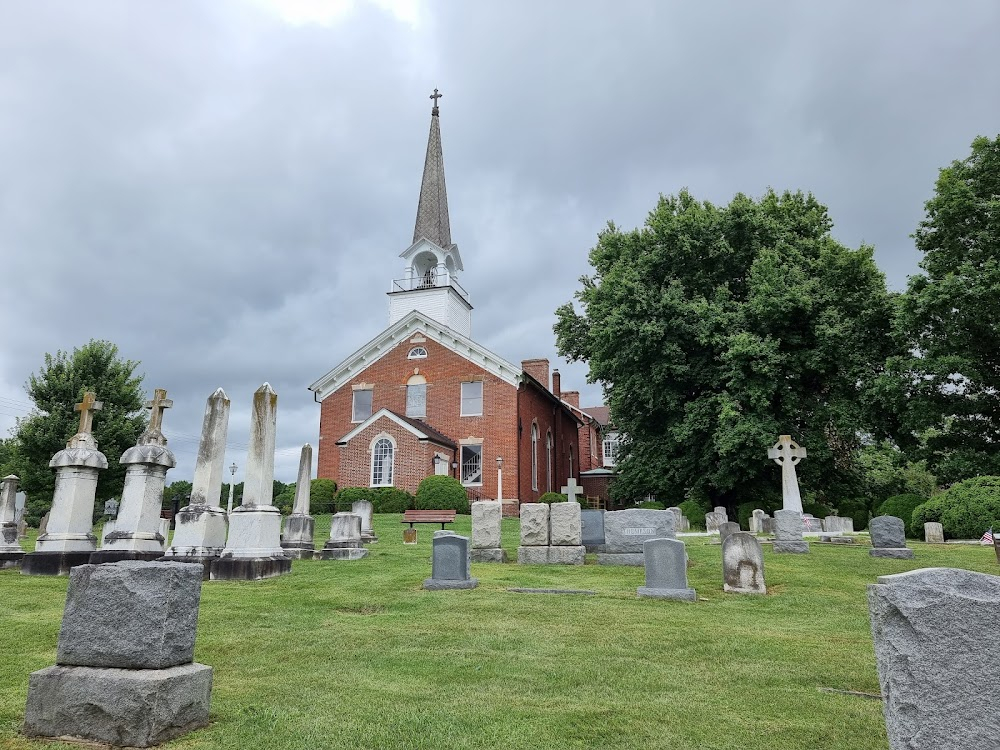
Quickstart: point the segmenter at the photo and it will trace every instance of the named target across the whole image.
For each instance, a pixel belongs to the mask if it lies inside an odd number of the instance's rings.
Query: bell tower
[[[458,276],[464,269],[458,246],[451,241],[450,227],[441,139],[438,100],[444,96],[436,88],[430,97],[433,101],[430,129],[412,244],[400,255],[405,264],[402,278],[393,280],[389,296],[389,325],[394,324],[414,309],[467,337],[471,337],[471,305],[468,294],[458,281]]]

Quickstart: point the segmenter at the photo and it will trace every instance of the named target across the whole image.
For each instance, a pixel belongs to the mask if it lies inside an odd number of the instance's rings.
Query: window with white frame
[[[619,445],[619,434],[616,432],[609,432],[605,437],[603,443],[603,460],[604,466],[614,466]]]
[[[408,359],[422,359],[427,357],[427,351],[425,347],[420,346],[416,346],[411,349],[408,354]]]
[[[393,486],[393,470],[394,446],[390,439],[384,437],[378,439],[375,443],[372,450],[372,463],[371,486]]]
[[[482,457],[482,444],[477,445],[461,445],[461,480],[463,485],[481,485],[483,480]]]
[[[546,436],[546,491],[549,492],[553,491],[552,484],[552,436],[551,431],[547,431]]]
[[[370,389],[359,389],[353,391],[352,418],[352,422],[362,422],[372,416],[372,399],[373,391]]]
[[[575,477],[574,468],[574,449],[571,444],[569,447],[569,477]]]
[[[420,375],[414,375],[407,380],[406,391],[406,416],[413,417],[426,417],[426,395],[427,387],[425,378]]]
[[[481,416],[483,413],[483,381],[461,382],[461,416]]]
[[[531,468],[532,490],[538,490],[538,429],[537,424],[533,423],[531,430]]]

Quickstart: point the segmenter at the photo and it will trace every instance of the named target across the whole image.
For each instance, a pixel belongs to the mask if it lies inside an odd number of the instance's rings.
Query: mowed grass
[[[923,567],[955,567],[997,573],[992,547],[914,545],[916,560],[870,559],[866,547],[813,546],[809,556],[765,554],[768,597],[722,594],[720,546],[689,538],[689,581],[701,598],[694,604],[636,599],[635,588],[643,584],[643,569],[595,566],[571,567],[473,564],[479,587],[470,591],[423,591],[420,584],[430,573],[432,526],[420,526],[418,546],[403,546],[399,516],[375,516],[375,530],[380,539],[365,560],[353,562],[295,561],[291,576],[257,582],[207,582],[203,588],[195,659],[214,668],[211,725],[167,745],[172,748],[528,748],[812,749],[883,750],[888,747],[880,701],[819,691],[820,687],[875,693],[879,692],[866,605],[866,585],[881,575]],[[28,577],[4,570],[0,574],[0,746],[7,748],[68,747],[62,744],[30,742],[20,736],[29,672],[53,665],[67,579]],[[591,589],[596,596],[514,594],[508,587]],[[516,559],[518,522],[504,520],[504,547]],[[330,517],[317,518],[318,547],[328,536]],[[460,534],[471,532],[467,515],[452,526]]]

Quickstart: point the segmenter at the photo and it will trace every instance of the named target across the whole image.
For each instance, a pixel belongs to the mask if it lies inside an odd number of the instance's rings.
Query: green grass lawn
[[[172,748],[528,748],[810,749],[883,750],[888,747],[879,700],[821,692],[820,687],[875,693],[879,692],[866,606],[866,585],[880,575],[924,567],[959,567],[991,573],[999,571],[992,547],[913,545],[917,559],[906,561],[869,558],[866,547],[813,546],[809,556],[765,554],[768,597],[722,594],[720,546],[689,538],[689,582],[700,595],[697,604],[636,599],[635,588],[643,584],[643,569],[593,566],[570,567],[473,564],[479,587],[469,591],[424,592],[419,586],[430,573],[432,526],[420,526],[418,546],[402,546],[400,516],[375,516],[375,530],[380,539],[366,559],[353,562],[295,561],[292,575],[260,582],[208,582],[203,589],[195,660],[213,666],[212,724],[168,745]],[[53,664],[67,579],[31,577],[0,571],[0,748],[68,747],[58,743],[29,742],[19,736],[29,673]],[[508,593],[507,587],[591,589],[597,596],[552,596]],[[517,521],[504,520],[504,547],[516,559]],[[330,516],[317,518],[317,546],[328,537]],[[460,516],[453,529],[468,535],[471,519]]]

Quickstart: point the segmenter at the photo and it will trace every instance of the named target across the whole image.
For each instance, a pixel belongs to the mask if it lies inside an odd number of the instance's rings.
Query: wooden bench
[[[412,530],[414,523],[440,523],[442,531],[446,524],[455,522],[456,511],[452,510],[405,510],[401,523],[408,523]]]

